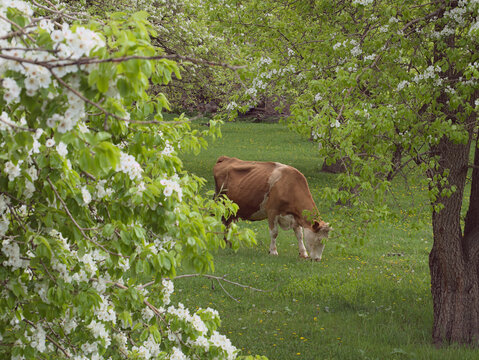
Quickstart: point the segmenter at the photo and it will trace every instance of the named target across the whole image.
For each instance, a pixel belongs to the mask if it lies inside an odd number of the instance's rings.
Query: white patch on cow
[[[276,162],[275,164],[276,166],[274,170],[272,172],[268,180],[269,186],[269,190],[271,190],[271,189],[277,181],[281,178],[282,174],[282,170],[287,167],[286,165]]]
[[[283,230],[288,230],[293,228],[297,226],[297,223],[293,215],[289,214],[287,215],[278,215],[275,220],[280,226]]]
[[[298,242],[299,256],[306,259],[308,258],[308,254],[305,248],[303,241],[303,228],[299,225],[294,228],[294,231],[297,238]]]
[[[278,255],[276,244],[276,240],[278,233],[277,225],[275,222],[275,225],[273,229],[270,229],[270,236],[271,240],[269,254],[274,255]]]
[[[268,199],[269,192],[264,195],[264,198],[260,205],[259,210],[254,213],[250,216],[250,220],[254,221],[266,219],[267,217],[266,206]]]
[[[260,203],[259,210],[252,214],[249,218],[250,220],[255,221],[262,220],[267,218],[266,205],[269,198],[269,194],[271,190],[274,185],[281,177],[282,173],[282,169],[287,166],[280,163],[275,163],[276,165],[275,169],[272,172],[268,180],[269,187],[268,191],[264,196],[264,200]]]
[[[321,231],[317,233],[309,229],[305,228],[304,231],[304,239],[308,250],[310,255],[313,260],[320,261],[322,257],[322,255],[325,245],[321,240],[328,236],[323,232]]]

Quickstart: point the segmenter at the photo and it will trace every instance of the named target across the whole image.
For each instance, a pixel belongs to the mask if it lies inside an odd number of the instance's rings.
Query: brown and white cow
[[[331,229],[328,224],[319,219],[317,209],[309,189],[306,179],[303,174],[293,167],[276,162],[244,161],[236,158],[221,156],[217,161],[213,170],[217,195],[223,194],[238,205],[239,209],[234,219],[227,219],[227,223],[239,218],[254,221],[268,219],[271,240],[269,254],[277,255],[276,239],[278,234],[278,225],[285,230],[293,229],[298,240],[299,254],[302,258],[308,258],[308,253],[303,242],[303,231],[306,245],[312,259],[320,262],[324,248],[322,240],[327,237]],[[318,219],[310,219],[315,213]]]

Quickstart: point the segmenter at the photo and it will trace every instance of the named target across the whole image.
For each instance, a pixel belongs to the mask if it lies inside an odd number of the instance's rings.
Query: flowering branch
[[[68,352],[59,344],[48,334],[45,333],[45,337],[52,343],[61,351],[62,351],[67,358],[70,358],[70,356]],[[26,319],[23,319],[23,321],[31,326],[36,329],[37,327],[34,323]]]
[[[92,230],[88,228],[82,228],[74,218],[63,200],[58,193],[55,187],[51,181],[49,177],[45,178],[50,185],[56,197],[61,203],[64,209],[68,216],[81,233],[85,239],[86,239],[102,249],[103,250],[109,254],[125,258],[130,257],[128,256],[113,252],[108,249],[103,245],[95,241],[86,234],[85,231]]]

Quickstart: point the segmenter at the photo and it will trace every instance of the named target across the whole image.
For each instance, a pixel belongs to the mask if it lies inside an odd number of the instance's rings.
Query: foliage
[[[241,80],[236,72],[242,68],[244,63],[240,47],[235,46],[223,33],[211,31],[206,19],[209,9],[209,3],[199,0],[188,1],[168,0],[155,1],[143,0],[136,1],[124,0],[115,1],[105,0],[93,1],[78,1],[70,3],[69,7],[78,12],[87,12],[100,18],[113,11],[125,11],[129,12],[146,11],[149,15],[149,20],[156,32],[152,39],[152,43],[160,49],[169,57],[177,60],[183,73],[189,75],[170,83],[157,84],[152,87],[152,92],[164,92],[170,100],[174,110],[182,112],[186,110],[197,113],[209,113],[218,111],[228,103],[228,99],[234,94],[242,90]]]
[[[49,2],[31,4],[23,1],[0,1],[0,67],[2,82],[0,93],[0,232],[1,241],[0,356],[14,359],[59,358],[87,359],[118,358],[200,359],[236,358],[238,351],[227,338],[216,331],[221,323],[217,312],[209,308],[190,313],[181,303],[171,305],[170,296],[174,289],[172,280],[179,268],[202,272],[213,269],[212,251],[223,246],[221,217],[237,209],[232,203],[217,203],[198,194],[203,181],[183,170],[179,154],[184,151],[197,151],[205,144],[205,136],[220,136],[215,122],[205,131],[192,130],[185,116],[166,122],[161,113],[171,107],[164,93],[152,94],[148,91],[150,84],[166,84],[181,77],[179,66],[152,45],[151,38],[157,35],[145,12],[115,13],[110,17],[84,24],[75,22],[75,16]],[[254,242],[250,231],[238,232],[234,226],[228,235],[236,247]]]
[[[261,93],[276,93],[291,103],[290,127],[316,141],[327,164],[338,162],[346,164],[346,172],[338,176],[338,186],[325,188],[324,196],[331,201],[351,205],[349,211],[369,222],[371,217],[383,218],[389,214],[388,209],[379,205],[393,178],[418,170],[423,177],[413,177],[422,181],[417,185],[430,187],[430,200],[436,211],[442,207],[440,199],[451,195],[457,188],[448,184],[449,171],[439,168],[438,147],[443,139],[465,145],[476,128],[478,64],[477,17],[479,6],[477,2],[455,1],[422,2],[410,1],[395,2],[362,0],[344,1],[233,1],[223,1],[211,10],[211,23],[239,44],[255,44],[242,49],[249,54],[249,64],[256,64],[256,75],[243,97],[233,99],[230,108],[247,107]],[[335,228],[345,228],[346,223]]]

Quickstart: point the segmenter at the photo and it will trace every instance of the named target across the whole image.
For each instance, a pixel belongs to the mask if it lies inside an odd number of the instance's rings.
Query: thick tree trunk
[[[460,219],[464,188],[466,179],[470,145],[454,144],[445,137],[435,149],[440,156],[440,167],[435,174],[440,174],[446,169],[450,169],[449,186],[457,186],[456,192],[451,197],[442,197],[437,201],[445,206],[441,211],[433,211],[433,224],[434,244],[429,259],[431,278],[431,289],[434,309],[433,342],[438,345],[453,342],[475,345],[479,345],[479,231],[477,227],[479,219],[471,216],[478,216],[474,209],[471,213],[469,228],[474,228],[464,237],[462,233]],[[478,172],[473,182],[473,186],[479,186]],[[476,209],[473,203],[471,208]]]

